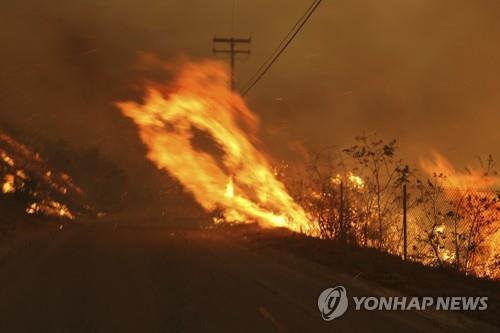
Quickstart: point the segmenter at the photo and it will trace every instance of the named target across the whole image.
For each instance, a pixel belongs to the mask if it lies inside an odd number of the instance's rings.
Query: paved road
[[[362,312],[348,311],[343,317],[327,323],[321,319],[316,303],[319,293],[327,287],[344,284],[350,294],[366,294],[365,286],[320,266],[218,231],[184,231],[155,227],[121,226],[106,224],[102,226],[92,225],[63,230],[32,242],[0,261],[0,332],[299,332],[388,331],[436,331],[445,327],[442,320],[436,321],[414,313]]]

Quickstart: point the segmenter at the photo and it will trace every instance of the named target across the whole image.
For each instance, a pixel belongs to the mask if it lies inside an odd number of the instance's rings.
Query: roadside
[[[383,295],[426,296],[489,296],[488,309],[484,311],[475,311],[453,312],[458,314],[496,326],[500,328],[500,282],[466,276],[447,270],[429,267],[413,262],[404,262],[398,257],[379,252],[375,250],[340,246],[331,241],[322,240],[295,234],[285,230],[262,230],[252,225],[234,226],[225,226],[221,225],[216,227],[245,240],[251,247],[266,247],[288,253],[302,259],[317,263],[335,272],[345,275],[348,280],[379,286],[379,294]],[[451,314],[433,310],[433,317]]]
[[[24,218],[24,220],[14,221],[11,220],[0,223],[0,266],[9,257],[14,255],[18,252],[22,252],[24,248],[29,247],[34,243],[42,241],[54,234],[73,227],[73,222],[69,223],[64,221],[50,220],[46,218],[36,218]]]
[[[354,311],[350,309],[341,317],[332,322],[323,321],[317,307],[318,295],[326,288],[338,285],[346,286],[350,296],[395,294],[393,290],[343,271],[298,254],[289,245],[278,246],[280,240],[286,244],[288,237],[278,230],[266,230],[245,226],[213,226],[205,228],[175,228],[139,220],[129,223],[119,220],[105,219],[95,223],[80,223],[59,229],[54,222],[48,228],[44,226],[9,248],[10,252],[0,264],[0,331],[41,331],[103,332],[116,331],[124,332],[203,331],[233,332],[238,331],[282,332],[363,331],[385,332],[389,328],[399,331],[418,332],[469,331],[494,332],[498,329],[460,315],[447,312],[437,314],[409,311]]]

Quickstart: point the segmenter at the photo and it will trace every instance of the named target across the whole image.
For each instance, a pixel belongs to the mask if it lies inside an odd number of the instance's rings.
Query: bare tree
[[[447,184],[447,175],[436,173],[425,182],[418,182],[419,197],[419,210],[423,213],[424,219],[416,219],[421,231],[416,240],[425,245],[419,251],[416,256],[425,263],[451,267],[466,274],[480,275],[487,271],[491,272],[495,270],[494,261],[494,256],[491,252],[494,241],[489,238],[499,230],[500,220],[500,193],[489,190],[471,188],[470,184],[456,188],[443,187],[443,184]],[[482,184],[486,184],[483,178],[496,174],[493,170],[493,161],[490,155],[486,164],[482,164],[483,171],[477,181]],[[492,261],[487,260],[491,255]]]
[[[396,139],[387,143],[376,137],[356,136],[356,144],[344,150],[347,155],[354,159],[361,168],[362,176],[366,183],[366,197],[365,201],[367,210],[374,213],[373,217],[378,227],[378,231],[376,235],[378,248],[382,249],[388,245],[385,242],[385,222],[393,215],[399,198],[395,191],[400,174],[403,169],[400,161],[395,159]],[[365,231],[365,237],[368,238],[368,226],[369,220],[367,220]]]
[[[469,274],[477,270],[477,266],[481,264],[481,258],[484,257],[488,249],[484,246],[489,236],[497,232],[499,228],[500,216],[500,193],[493,194],[489,192],[472,191],[474,192],[464,193],[461,198],[454,203],[455,207],[453,237],[453,245],[455,249],[456,256],[455,261],[456,268],[466,274]]]
[[[432,178],[424,182],[417,180],[416,184],[417,196],[416,202],[419,210],[422,214],[417,214],[416,222],[421,233],[416,235],[417,242],[422,245],[420,248],[414,247],[415,253],[414,257],[427,264],[443,266],[444,262],[443,255],[443,250],[445,250],[445,243],[447,236],[445,229],[447,225],[446,221],[453,217],[452,212],[448,210],[447,206],[443,207],[444,197],[444,192],[443,188],[440,184],[440,179],[445,176],[441,174],[434,174]]]

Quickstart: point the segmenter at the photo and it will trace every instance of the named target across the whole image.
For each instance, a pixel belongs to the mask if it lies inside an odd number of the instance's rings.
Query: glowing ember
[[[67,206],[56,201],[43,201],[39,202],[31,203],[26,209],[26,213],[31,215],[33,214],[37,214],[41,213],[48,216],[58,216],[63,218],[74,219],[75,217],[70,211]]]
[[[12,167],[14,166],[14,160],[4,152],[2,152],[1,155],[2,160],[8,165]]]
[[[28,178],[28,177],[24,171],[22,170],[17,170],[16,172],[16,176],[23,180],[27,180]]]
[[[4,194],[8,193],[12,193],[16,191],[15,186],[15,182],[14,184],[15,179],[14,175],[8,174],[6,176],[5,174],[4,181],[2,187],[2,191]]]
[[[360,189],[364,188],[365,182],[364,184],[364,180],[360,177],[356,175],[351,172],[349,172],[347,176],[347,178],[354,188]],[[331,182],[334,184],[339,185],[342,183],[343,179],[342,175],[338,174],[337,174],[333,177],[331,177]]]
[[[349,180],[353,185],[355,187],[359,189],[362,189],[364,186],[364,182],[362,178],[350,172],[349,175]]]
[[[290,196],[282,183],[277,180],[264,154],[259,151],[255,133],[258,126],[258,119],[248,108],[240,97],[228,88],[229,79],[226,67],[218,62],[207,61],[200,63],[186,64],[182,67],[172,85],[168,87],[169,93],[164,94],[157,88],[151,85],[146,88],[146,95],[144,103],[124,102],[117,103],[123,114],[132,119],[138,127],[141,138],[148,148],[147,157],[161,169],[166,170],[183,184],[206,211],[213,211],[220,208],[223,212],[224,220],[230,222],[257,222],[263,226],[281,226],[311,234],[315,233],[315,227],[304,211]],[[209,137],[222,152],[222,156],[218,158],[207,152],[197,149],[193,142],[196,132],[201,132]]]
[[[332,183],[338,185],[342,183],[342,176],[340,174],[336,174],[338,175],[335,175],[335,177],[332,177],[331,180]]]

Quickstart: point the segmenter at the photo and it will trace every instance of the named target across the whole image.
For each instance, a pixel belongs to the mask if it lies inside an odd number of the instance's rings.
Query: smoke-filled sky
[[[398,138],[404,156],[416,160],[433,149],[442,153],[460,166],[464,166],[478,155],[490,153],[500,159],[500,93],[500,2],[495,0],[356,0],[324,0],[316,13],[271,70],[246,97],[250,106],[262,119],[262,135],[272,156],[287,156],[290,147],[299,144],[312,147],[349,145],[355,135],[377,131],[383,138]],[[138,53],[149,52],[163,59],[212,57],[212,36],[230,35],[232,0],[190,1],[115,0],[25,1],[2,1],[0,8],[0,38],[3,46],[0,55],[0,117],[28,128],[41,135],[65,139],[76,145],[99,145],[116,159],[132,168],[141,166],[144,150],[130,121],[123,118],[113,104],[116,100],[127,100],[137,94],[134,86],[143,78],[137,69]],[[252,36],[251,55],[238,57],[237,80],[241,85],[249,78],[310,4],[311,0],[235,0],[233,34],[243,37]]]

